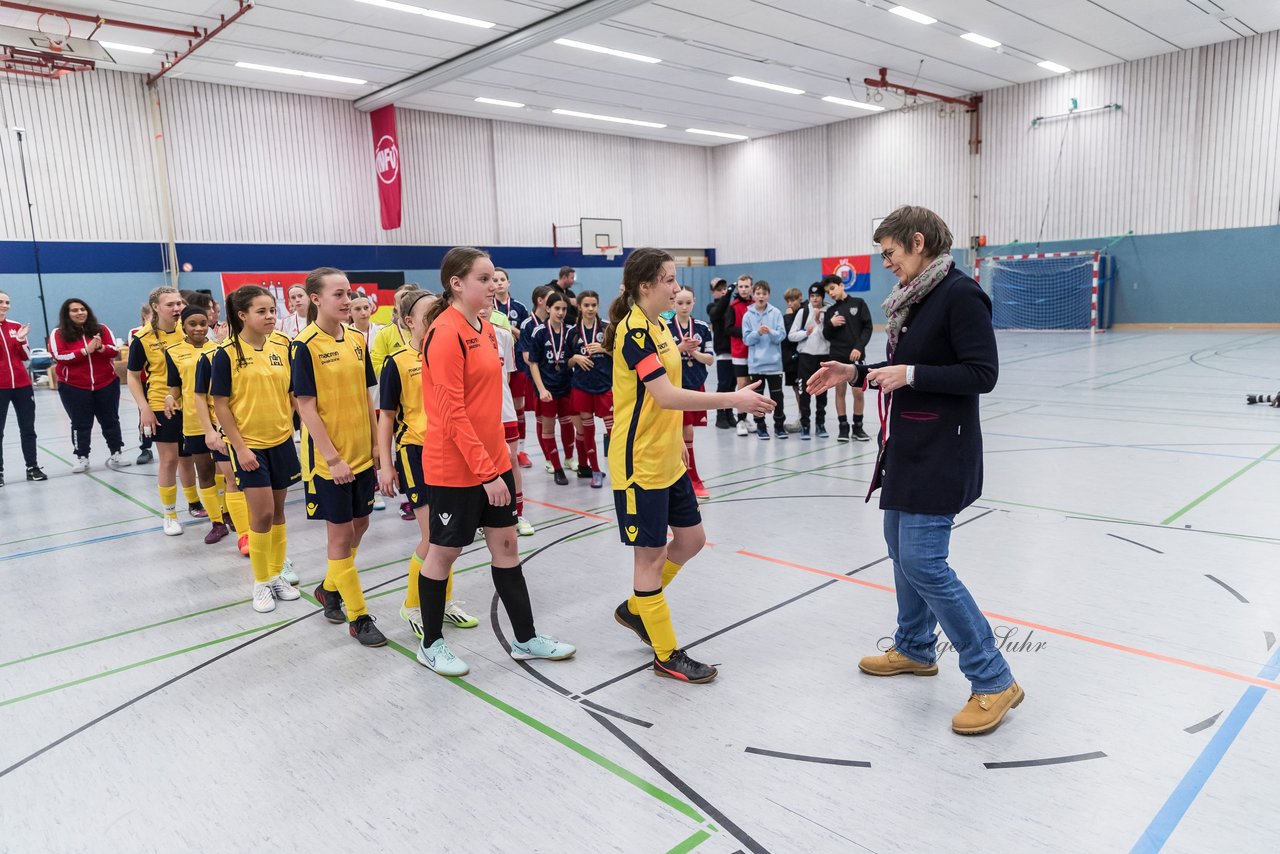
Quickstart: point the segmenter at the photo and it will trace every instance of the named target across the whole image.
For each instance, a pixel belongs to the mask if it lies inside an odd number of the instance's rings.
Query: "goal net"
[[[1000,329],[1043,330],[1078,330],[1096,332],[1098,327],[1098,284],[1100,252],[1065,252],[979,258],[978,266],[979,282],[992,300],[994,327]]]

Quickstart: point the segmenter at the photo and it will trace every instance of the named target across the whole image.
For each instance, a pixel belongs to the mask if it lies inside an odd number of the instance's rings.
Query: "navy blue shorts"
[[[394,461],[398,477],[398,487],[412,508],[418,509],[428,504],[428,491],[423,474],[422,459],[423,446],[410,444],[402,446],[397,450]]]
[[[228,442],[228,450],[237,487],[241,490],[256,488],[270,488],[274,490],[283,490],[298,482],[301,476],[301,468],[296,448],[290,438],[276,447],[252,450],[259,463],[258,469],[247,471],[242,468],[235,451]]]
[[[355,475],[354,481],[343,484],[315,475],[305,483],[307,518],[339,524],[349,523],[354,519],[368,517],[373,509],[377,480],[376,469],[371,466]]]
[[[158,425],[151,439],[155,442],[163,442],[181,444],[183,436],[182,423],[182,413],[179,409],[172,416],[166,415],[163,410],[153,410]]]
[[[203,454],[211,454],[212,452],[206,443],[203,435],[186,435],[183,438],[180,456],[191,456]]]
[[[625,545],[652,548],[666,547],[668,528],[685,528],[699,525],[702,520],[688,472],[670,486],[660,489],[645,489],[634,485],[623,490],[613,490],[621,542]]]

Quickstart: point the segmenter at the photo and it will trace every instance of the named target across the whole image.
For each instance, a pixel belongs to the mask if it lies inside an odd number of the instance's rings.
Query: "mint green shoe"
[[[541,634],[537,634],[527,642],[512,641],[511,657],[516,660],[542,659],[555,660],[561,660],[571,658],[576,652],[576,647],[570,644],[559,642],[555,639]]]
[[[280,575],[287,582],[291,585],[295,586],[299,585],[300,581],[299,577],[294,570],[291,559],[286,558],[283,563]]]
[[[423,640],[419,643],[416,656],[420,664],[431,669],[440,675],[450,677],[459,677],[465,675],[470,671],[466,663],[454,655],[443,638],[436,640],[430,647],[425,647]]]

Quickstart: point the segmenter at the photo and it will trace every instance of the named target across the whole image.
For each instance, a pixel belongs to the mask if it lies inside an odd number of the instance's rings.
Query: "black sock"
[[[863,424],[863,416],[856,414],[853,417],[853,427],[861,428]]]
[[[842,426],[848,426],[848,416],[838,416],[838,423]]]
[[[737,416],[738,422],[745,422],[747,417],[746,413],[740,411]]]
[[[446,600],[447,580],[433,580],[419,573],[418,581],[421,616],[424,634],[423,645],[428,648],[436,641],[443,637],[442,626]]]
[[[493,565],[491,571],[495,588],[511,622],[514,636],[517,641],[524,643],[532,639],[536,634],[529,595],[521,564],[511,568],[504,568]]]

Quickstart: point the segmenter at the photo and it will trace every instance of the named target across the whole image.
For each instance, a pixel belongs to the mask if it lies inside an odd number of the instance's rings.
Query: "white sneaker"
[[[386,510],[386,505],[382,495],[375,494],[374,501],[372,507],[373,510]]]
[[[163,533],[167,536],[176,536],[184,534],[183,526],[175,516],[165,516],[163,523]]]
[[[563,459],[563,469],[566,471],[576,471],[576,466],[572,457],[567,455]]]
[[[272,591],[272,586],[270,582],[255,582],[253,596],[253,606],[254,610],[260,613],[266,613],[276,610],[275,597]]]
[[[291,585],[298,585],[300,581],[299,577],[293,569],[292,560],[286,557],[279,576]]]
[[[111,469],[118,469],[130,466],[134,463],[123,457],[121,452],[118,451],[110,455],[106,463],[107,467]]]
[[[412,609],[402,606],[400,610],[400,616],[410,627],[415,636],[422,640],[424,633],[421,618],[421,613],[420,609]]]
[[[518,517],[517,526],[516,525],[518,536],[533,536],[536,532],[534,527],[522,517]]]
[[[736,427],[736,432],[737,436],[744,437],[748,435],[748,427],[746,421],[738,421]]]
[[[294,589],[288,581],[284,579],[282,575],[278,575],[265,583],[275,599],[286,601],[296,600],[300,598],[300,594],[298,590]]]
[[[72,469],[72,473],[83,473],[87,472],[90,466],[88,457],[77,457],[76,462]]]

